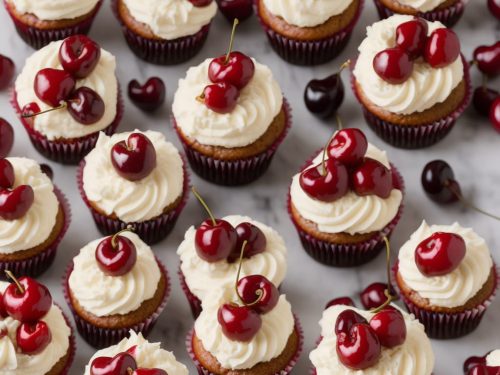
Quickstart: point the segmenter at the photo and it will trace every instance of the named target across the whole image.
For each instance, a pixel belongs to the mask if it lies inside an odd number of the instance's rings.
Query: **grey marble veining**
[[[363,38],[365,26],[377,20],[373,4],[368,0],[363,14],[347,49],[332,63],[312,68],[294,67],[281,60],[274,54],[255,20],[245,22],[238,30],[236,46],[271,67],[293,109],[294,126],[278,153],[269,171],[261,180],[245,188],[223,188],[212,185],[192,175],[192,182],[207,199],[217,215],[244,214],[273,226],[284,236],[289,250],[289,272],[283,288],[300,318],[305,331],[305,349],[294,374],[306,374],[310,366],[308,355],[319,333],[318,321],[324,305],[330,298],[342,295],[355,296],[365,286],[374,281],[383,281],[385,273],[383,255],[367,266],[345,270],[328,268],[316,263],[305,254],[286,212],[285,203],[290,178],[311,154],[326,142],[335,125],[322,123],[310,115],[304,107],[302,95],[305,84],[313,77],[322,77],[331,73],[346,59],[355,55],[356,47]],[[484,119],[480,119],[470,110],[460,119],[455,129],[444,141],[429,149],[418,151],[402,151],[383,144],[365,125],[360,109],[348,87],[347,71],[343,78],[348,92],[340,113],[346,125],[365,128],[370,141],[386,148],[392,161],[404,175],[407,189],[404,215],[394,235],[392,243],[395,252],[424,218],[431,223],[451,223],[455,221],[471,226],[487,240],[496,259],[500,261],[499,223],[458,206],[439,208],[425,197],[419,183],[421,169],[430,159],[443,158],[453,166],[467,196],[479,206],[500,213],[500,171],[498,166],[500,134],[495,133]],[[191,65],[198,64],[202,59],[224,53],[231,26],[220,15],[215,20],[206,47],[192,61],[175,67],[157,67],[138,60],[128,49],[106,1],[90,35],[117,56],[119,80],[123,89],[133,77],[142,80],[154,75],[162,77],[168,88],[167,102],[162,110],[153,116],[145,115],[133,106],[125,96],[126,114],[120,130],[147,129],[161,130],[179,146],[169,122],[170,108],[178,80]],[[191,373],[196,374],[184,347],[184,338],[193,323],[187,303],[177,281],[178,258],[175,253],[186,229],[204,218],[204,213],[195,200],[191,198],[172,235],[153,249],[167,266],[173,283],[171,298],[151,337],[153,341],[162,341],[164,347],[175,352],[177,358],[188,365]],[[74,167],[61,166],[50,162],[55,171],[55,181],[67,195],[72,206],[73,223],[61,245],[55,264],[41,279],[49,285],[56,300],[64,306],[60,284],[64,268],[83,245],[99,236],[88,212],[77,192]],[[500,301],[494,301],[478,330],[465,338],[451,341],[433,341],[437,359],[435,375],[461,374],[462,361],[471,354],[483,354],[491,349],[500,348]],[[485,0],[472,0],[457,28],[466,56],[470,56],[475,46],[500,39],[499,23],[486,11]],[[0,52],[14,58],[19,71],[32,50],[19,39],[3,7],[0,11]],[[16,125],[16,142],[12,155],[29,157],[46,162],[32,147],[8,103],[8,93],[0,93],[1,116]],[[78,338],[78,350],[72,374],[80,374],[94,350]],[[477,84],[481,79],[475,71],[472,77]],[[490,84],[498,86],[499,80]]]

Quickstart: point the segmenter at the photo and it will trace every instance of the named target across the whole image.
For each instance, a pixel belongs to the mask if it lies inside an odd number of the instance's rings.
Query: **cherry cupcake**
[[[464,371],[464,375],[483,375],[496,374],[500,373],[500,350],[498,349],[492,351],[485,355],[481,357],[471,357],[466,360],[463,367]]]
[[[15,273],[34,277],[38,276],[48,269],[55,258],[58,247],[68,228],[70,221],[70,208],[64,195],[52,182],[50,178],[43,172],[41,166],[36,162],[30,159],[13,157],[0,160],[0,233],[2,233],[0,240],[0,278],[5,277],[4,270],[9,270]]]
[[[468,64],[460,53],[460,43],[456,34],[439,22],[429,22],[421,18],[405,15],[396,15],[367,27],[367,36],[358,48],[359,54],[352,67],[352,88],[363,109],[367,123],[382,139],[396,147],[411,149],[427,147],[436,143],[445,137],[452,129],[456,121],[470,102],[471,90]]]
[[[384,237],[389,237],[395,228],[401,216],[403,207],[404,185],[402,177],[394,166],[390,164],[385,152],[368,143],[366,137],[359,129],[351,128],[338,131],[333,137],[325,149],[315,155],[292,180],[288,198],[288,209],[290,217],[296,228],[304,248],[309,255],[319,262],[327,265],[339,267],[349,267],[361,265],[375,258],[385,246]]]
[[[16,80],[11,102],[36,149],[47,158],[66,164],[76,164],[94,147],[100,130],[112,135],[121,120],[123,109],[117,79],[115,75],[116,62],[115,57],[103,49],[94,41],[83,35],[76,35],[61,41],[53,42],[35,53],[26,60],[25,66]]]
[[[97,14],[102,4],[102,0],[68,0],[62,3],[51,0],[5,0],[4,5],[12,20],[21,38],[28,44],[34,48],[39,49],[53,41],[61,40],[73,35],[84,34],[88,33]]]
[[[341,53],[347,44],[360,15],[365,0],[343,0],[339,1],[321,0],[306,2],[299,0],[256,0],[256,13],[272,47],[285,60],[296,65],[314,65],[328,62]]]
[[[23,277],[16,279],[14,275],[10,273],[13,283],[0,282],[0,301],[2,308],[2,313],[0,317],[0,373],[12,375],[67,375],[74,359],[76,346],[72,328],[60,307],[54,304],[50,292],[46,287],[30,277]]]
[[[112,8],[121,25],[124,36],[131,50],[140,58],[148,62],[167,65],[185,62],[197,54],[203,46],[207,38],[212,20],[217,13],[217,4],[212,0],[112,0]]]
[[[93,241],[83,247],[67,269],[63,286],[66,300],[73,314],[79,334],[92,346],[101,348],[115,344],[127,336],[130,330],[148,335],[166,304],[170,291],[170,283],[166,269],[155,256],[151,248],[140,239],[135,233],[125,230],[114,235]]]
[[[173,353],[162,349],[160,343],[151,343],[146,340],[141,333],[137,333],[131,329],[127,338],[125,338],[116,345],[97,351],[91,359],[85,369],[84,375],[90,375],[103,374],[104,369],[112,371],[104,373],[115,374],[114,369],[119,370],[114,366],[120,363],[126,364],[125,368],[130,369],[129,373],[136,375],[188,375],[188,370],[186,366],[177,361]],[[117,374],[123,374],[118,371]]]
[[[457,223],[450,225],[429,225],[425,221],[400,249],[398,260],[394,267],[394,277],[402,299],[411,313],[424,324],[427,334],[433,338],[447,339],[461,337],[475,330],[480,323],[497,290],[498,278],[497,270],[485,241],[469,228],[463,228]]]
[[[95,147],[80,164],[77,174],[78,184],[81,196],[90,210],[96,224],[101,232],[108,235],[132,225],[135,231],[147,244],[153,244],[165,238],[173,228],[187,200],[189,180],[182,157],[174,145],[167,141],[161,133],[153,131],[142,132],[136,129],[134,132],[122,133],[111,136],[101,133]]]

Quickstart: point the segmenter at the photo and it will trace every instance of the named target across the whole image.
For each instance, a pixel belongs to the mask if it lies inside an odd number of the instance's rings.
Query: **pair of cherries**
[[[92,361],[90,371],[91,375],[168,375],[167,372],[161,369],[153,368],[139,368],[134,357],[135,346],[125,352],[117,354],[113,357],[98,357]]]
[[[12,164],[6,159],[0,159],[0,218],[4,220],[16,220],[22,218],[30,209],[34,202],[34,191],[32,187],[28,185],[21,185],[14,188],[15,174]]]
[[[122,276],[131,271],[135,264],[137,259],[137,251],[133,242],[128,238],[119,234],[132,229],[128,228],[112,236],[104,238],[98,245],[96,249],[95,255],[98,266],[107,276]]]
[[[156,167],[157,163],[157,157],[155,147],[149,138],[145,135],[141,133],[131,133],[128,138],[113,145],[110,156],[113,167],[120,176],[130,181],[139,181],[149,176]]]
[[[401,24],[397,27],[395,41],[396,47],[388,48],[376,54],[373,60],[373,67],[376,73],[385,81],[392,84],[400,84],[406,81],[412,74],[415,60],[421,57],[433,68],[442,68],[454,62],[458,57],[460,53],[460,43],[458,37],[452,30],[445,28],[441,28],[434,30],[428,37],[428,22],[421,18],[415,18],[414,20],[408,21]]]
[[[471,357],[466,360],[463,367],[464,375],[500,375],[500,366],[488,366],[486,359],[487,355],[480,357]]]

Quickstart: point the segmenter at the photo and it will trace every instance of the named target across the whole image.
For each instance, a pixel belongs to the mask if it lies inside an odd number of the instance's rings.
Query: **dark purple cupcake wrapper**
[[[42,134],[34,129],[26,120],[21,117],[21,109],[17,101],[17,95],[14,89],[11,93],[11,103],[27,133],[35,149],[48,159],[64,164],[70,164],[74,165],[79,163],[94,147],[97,141],[100,132],[96,132],[83,137],[73,139],[69,139],[65,141],[52,141],[48,139]],[[117,112],[114,120],[109,126],[102,130],[107,135],[113,135],[122,118],[124,109],[123,102],[120,89],[118,89]]]
[[[129,331],[132,330],[138,333],[142,333],[146,338],[155,325],[160,315],[166,306],[171,289],[171,282],[167,270],[157,257],[156,259],[157,263],[166,280],[166,286],[164,295],[162,301],[154,313],[142,322],[128,327],[115,329],[98,327],[80,317],[74,309],[69,296],[69,278],[73,269],[73,261],[67,268],[63,280],[63,293],[66,301],[71,311],[75,321],[76,328],[84,340],[93,347],[98,349],[107,347],[116,344],[124,338],[129,336]]]
[[[303,343],[304,339],[303,332],[300,322],[297,316],[294,315],[295,321],[295,330],[299,336],[299,340],[297,350],[295,354],[286,367],[279,372],[274,374],[268,374],[271,375],[289,375],[296,364],[302,352],[303,348]],[[191,329],[188,334],[186,338],[186,348],[189,355],[197,368],[199,375],[219,375],[211,372],[207,369],[203,367],[196,357],[196,356],[192,347],[192,341],[195,333],[193,328]]]
[[[12,20],[19,35],[27,44],[36,49],[40,49],[53,41],[61,40],[73,35],[82,34],[88,34],[88,33],[101,6],[103,1],[100,0],[90,15],[86,18],[77,24],[63,28],[51,29],[40,29],[26,24],[20,21],[16,16],[11,13],[9,6],[5,6]]]
[[[197,319],[200,314],[202,310],[202,304],[200,299],[193,294],[187,285],[184,275],[179,265],[178,273],[180,284],[183,291],[188,301],[194,319]]]
[[[458,2],[444,9],[425,12],[419,12],[416,16],[423,18],[429,21],[439,21],[448,27],[453,27],[459,20],[462,16],[465,8],[465,1],[458,1]],[[374,0],[378,13],[381,19],[384,19],[394,15],[394,12],[390,9],[386,7],[378,0]]]
[[[64,223],[60,232],[54,241],[42,252],[30,258],[18,261],[0,262],[0,279],[4,280],[6,279],[5,270],[9,270],[19,276],[27,276],[35,278],[41,275],[50,267],[54,260],[60,243],[65,235],[71,222],[71,211],[70,206],[64,194],[54,185],[54,192],[64,212]]]
[[[487,299],[473,308],[457,313],[444,313],[427,310],[416,305],[399,290],[396,275],[398,271],[398,263],[396,263],[392,269],[393,275],[393,285],[395,285],[400,296],[408,311],[416,317],[424,326],[428,336],[435,339],[452,339],[464,336],[474,331],[479,325],[487,309],[495,297],[498,288],[499,278],[499,272],[495,264],[493,268],[495,275],[495,285],[491,294]]]
[[[189,60],[199,52],[205,43],[209,33],[210,28],[210,24],[206,25],[198,32],[192,35],[171,40],[159,39],[149,39],[142,36],[129,29],[121,19],[117,9],[117,0],[112,0],[111,4],[113,12],[120,23],[126,41],[133,53],[138,57],[150,63],[164,65],[170,65],[179,64]]]
[[[76,341],[73,328],[68,317],[66,315],[62,309],[58,304],[56,304],[60,309],[64,318],[65,322],[69,328],[70,326],[71,334],[69,338],[69,355],[65,366],[61,372],[60,375],[68,375],[72,365],[75,358],[76,350]]]
[[[331,60],[341,53],[347,44],[364,6],[364,0],[360,0],[360,5],[355,16],[350,24],[346,28],[327,38],[309,41],[303,41],[292,39],[278,33],[268,26],[260,16],[260,0],[255,0],[256,13],[272,47],[278,55],[286,61],[293,64],[300,65],[316,65],[325,63]]]
[[[172,115],[172,123],[179,136],[192,170],[199,176],[208,181],[219,185],[232,186],[236,186],[248,184],[256,180],[266,172],[278,148],[285,138],[292,125],[292,119],[291,110],[288,101],[284,97],[283,106],[285,112],[286,122],[285,128],[282,133],[277,139],[271,147],[261,154],[245,159],[227,161],[212,158],[201,153],[190,147],[183,139],[179,132],[175,118]]]

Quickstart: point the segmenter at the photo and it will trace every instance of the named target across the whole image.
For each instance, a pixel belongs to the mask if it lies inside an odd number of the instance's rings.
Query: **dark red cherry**
[[[3,159],[0,159],[0,189],[11,189],[14,184],[15,178],[15,174],[14,169],[12,165],[9,160],[5,159],[1,158]]]
[[[3,295],[0,291],[0,318],[4,318],[8,316],[7,311],[6,313],[5,307],[3,301]],[[0,333],[0,337],[1,339],[1,335]]]
[[[354,128],[350,128],[348,129],[342,129],[336,133],[328,147],[328,155],[333,158],[348,166],[352,166],[357,164],[362,161],[368,148],[368,142],[365,135],[361,130]]]
[[[373,61],[373,67],[376,73],[385,81],[391,84],[400,84],[408,80],[413,71],[413,63],[410,59],[409,55],[403,50],[400,48],[397,47],[393,48],[389,48],[376,54]]]
[[[402,345],[405,341],[407,333],[406,323],[402,314],[400,311],[394,308],[388,308],[379,312],[372,317],[369,322],[370,326],[374,331],[378,337],[382,346],[389,348],[393,348],[397,346]]]
[[[211,4],[213,0],[187,0],[190,2],[196,7],[203,7],[207,6]]]
[[[97,123],[103,116],[105,112],[105,106],[104,102],[97,92],[87,87],[80,87],[72,92],[67,99],[67,109],[71,116],[78,122],[84,125],[91,125]]]
[[[129,375],[131,370],[137,370],[137,365],[135,359],[131,355],[127,353],[120,353],[113,357],[98,357],[92,361],[90,371],[91,375]]]
[[[132,372],[132,375],[168,375],[166,371],[161,369],[153,368],[139,368]]]
[[[489,117],[491,124],[496,131],[500,132],[500,97],[493,101],[492,105],[491,105]]]
[[[43,318],[48,312],[52,306],[52,298],[50,293],[46,287],[30,277],[21,277],[18,281],[22,288],[22,292],[19,288],[16,283],[11,283],[5,290],[3,296],[3,302],[5,310],[11,317],[22,322],[33,324]]]
[[[475,49],[473,54],[473,58],[479,70],[483,73],[491,77],[499,76],[500,72],[500,41],[498,41],[492,45],[486,46],[480,46]]]
[[[483,116],[488,117],[490,112],[491,107],[493,103],[496,98],[500,97],[500,93],[497,91],[483,86],[479,86],[474,90],[472,102],[475,109],[477,113]]]
[[[500,375],[500,366],[489,366],[481,364],[474,367],[469,371],[467,375]]]
[[[340,333],[337,339],[337,352],[340,362],[350,369],[357,370],[362,370],[371,367],[377,363],[381,355],[381,345],[377,336],[371,327],[366,324],[358,324],[360,323],[354,325],[348,333]]]
[[[464,374],[468,374],[468,373],[472,368],[477,366],[478,365],[486,365],[486,356],[479,357],[473,356],[475,357],[469,357],[464,363],[463,368]]]
[[[267,243],[267,240],[263,232],[256,226],[248,222],[243,222],[238,225],[235,229],[236,229],[238,239],[237,244],[232,254],[231,253],[227,261],[233,262],[238,260],[240,256],[241,251],[244,241],[247,241],[244,251],[243,256],[245,258],[249,258],[265,251]]]
[[[231,23],[236,19],[237,19],[241,22],[249,18],[253,13],[253,0],[216,0],[220,11]]]
[[[329,119],[335,114],[340,107],[344,99],[345,93],[345,88],[340,73],[335,73],[321,80],[317,79],[311,80],[306,86],[304,94],[304,99],[306,106],[311,113],[322,119]]]
[[[121,276],[126,274],[131,271],[135,264],[136,263],[137,255],[136,247],[130,239],[124,236],[116,235],[107,237],[98,244],[95,255],[98,266],[104,273],[110,276]]]
[[[14,141],[14,132],[12,126],[4,119],[0,117],[0,158],[5,158],[10,152],[12,148]]]
[[[393,188],[392,172],[381,163],[373,159],[367,158],[353,171],[351,178],[352,178],[352,187],[358,196],[376,195],[384,199],[389,197]]]
[[[354,302],[351,298],[347,297],[340,297],[333,299],[328,302],[325,307],[325,310],[333,306],[348,306],[355,307],[355,303]]]
[[[0,90],[3,90],[7,88],[10,84],[12,80],[15,73],[15,65],[13,61],[9,58],[6,56],[0,54]]]
[[[36,116],[32,116],[41,112],[41,110],[39,106],[36,102],[32,102],[27,104],[22,108],[21,113],[21,118],[31,126],[33,126],[35,117]]]
[[[240,93],[238,89],[234,85],[224,82],[219,83],[206,86],[200,98],[207,107],[213,111],[220,114],[226,114],[232,112],[236,106]]]
[[[300,175],[299,181],[302,188],[307,195],[314,199],[326,202],[332,202],[344,196],[349,191],[349,177],[347,169],[342,163],[332,158],[330,158],[324,162],[326,170],[323,167],[323,163],[303,171]]]
[[[42,173],[44,173],[49,179],[53,180],[53,178],[54,174],[52,169],[49,165],[45,164],[40,164],[40,166]]]
[[[493,14],[499,21],[500,19],[500,0],[488,0],[487,2],[489,10],[490,10],[491,14]]]
[[[396,45],[407,53],[411,59],[415,59],[419,57],[423,54],[427,39],[428,25],[424,19],[420,18],[416,18],[416,19],[402,23],[396,28]]]
[[[227,55],[223,55],[212,60],[209,66],[208,72],[209,78],[213,83],[225,83],[230,84],[241,90],[248,84],[253,77],[255,72],[255,65],[252,59],[248,56],[238,51],[234,51],[229,54],[229,59],[227,59]]]
[[[238,282],[237,287],[238,293],[245,305],[252,305],[248,306],[261,314],[265,314],[269,312],[277,305],[280,295],[278,289],[273,283],[263,276],[259,275],[253,275],[242,278]],[[255,303],[258,299],[259,302]]]
[[[208,262],[216,262],[227,259],[229,255],[237,249],[237,243],[238,239],[236,229],[227,221],[219,219],[215,219],[215,224],[212,219],[207,219],[200,225],[196,231],[195,238],[195,246],[198,256],[202,259]]]
[[[52,337],[51,332],[47,324],[42,321],[33,324],[27,323],[23,323],[17,328],[16,337],[17,346],[23,354],[33,355],[41,352],[50,344]]]
[[[359,323],[362,324],[368,324],[368,321],[362,316],[353,310],[349,309],[346,309],[339,314],[336,321],[335,326],[335,334],[338,335],[341,333],[349,333],[351,329],[354,325]]]
[[[140,109],[147,112],[153,112],[162,106],[165,100],[166,94],[166,87],[163,81],[158,77],[153,77],[148,79],[142,86],[136,79],[129,82],[128,89],[128,95],[132,102]]]
[[[441,160],[435,160],[430,162],[424,167],[421,178],[421,182],[425,192],[430,199],[438,203],[447,204],[456,202],[459,198],[453,191],[460,193],[460,186],[456,180],[452,169],[449,164]]]
[[[34,89],[37,96],[43,102],[52,107],[58,107],[63,101],[69,97],[70,93],[74,90],[76,82],[74,78],[67,71],[49,68],[45,68],[38,72],[35,77]]]
[[[6,189],[0,189],[0,218],[7,220],[16,220],[24,216],[30,209],[34,202],[34,192],[31,186],[27,185],[21,185],[12,190]]]
[[[462,237],[454,233],[436,232],[419,244],[415,252],[415,261],[418,268],[422,274],[429,277],[438,276],[442,276],[450,273],[456,269],[464,258],[466,254],[466,243]]]
[[[362,304],[364,308],[368,310],[375,309],[383,305],[387,300],[387,296],[384,294],[388,287],[387,283],[376,282],[367,286],[360,294],[360,299]],[[394,294],[391,289],[391,294]]]
[[[65,39],[62,43],[59,52],[59,59],[64,70],[71,74],[75,78],[80,79],[88,77],[95,68],[99,61],[101,54],[101,49],[99,45],[87,36],[83,35],[74,35]]]
[[[132,133],[125,142],[125,140],[117,143],[111,148],[111,160],[115,169],[120,176],[131,181],[138,181],[150,175],[151,172],[155,169],[157,164],[155,147],[146,135],[139,133]]]
[[[426,62],[430,64],[434,68],[442,68],[454,62],[460,56],[460,42],[458,36],[450,29],[444,28],[440,28],[433,31],[428,38],[426,43],[424,55]]]
[[[258,332],[262,324],[262,319],[258,312],[246,306],[239,306],[231,304],[223,304],[218,311],[218,321],[221,326],[223,332],[226,337],[233,341],[246,342],[250,341]]]

